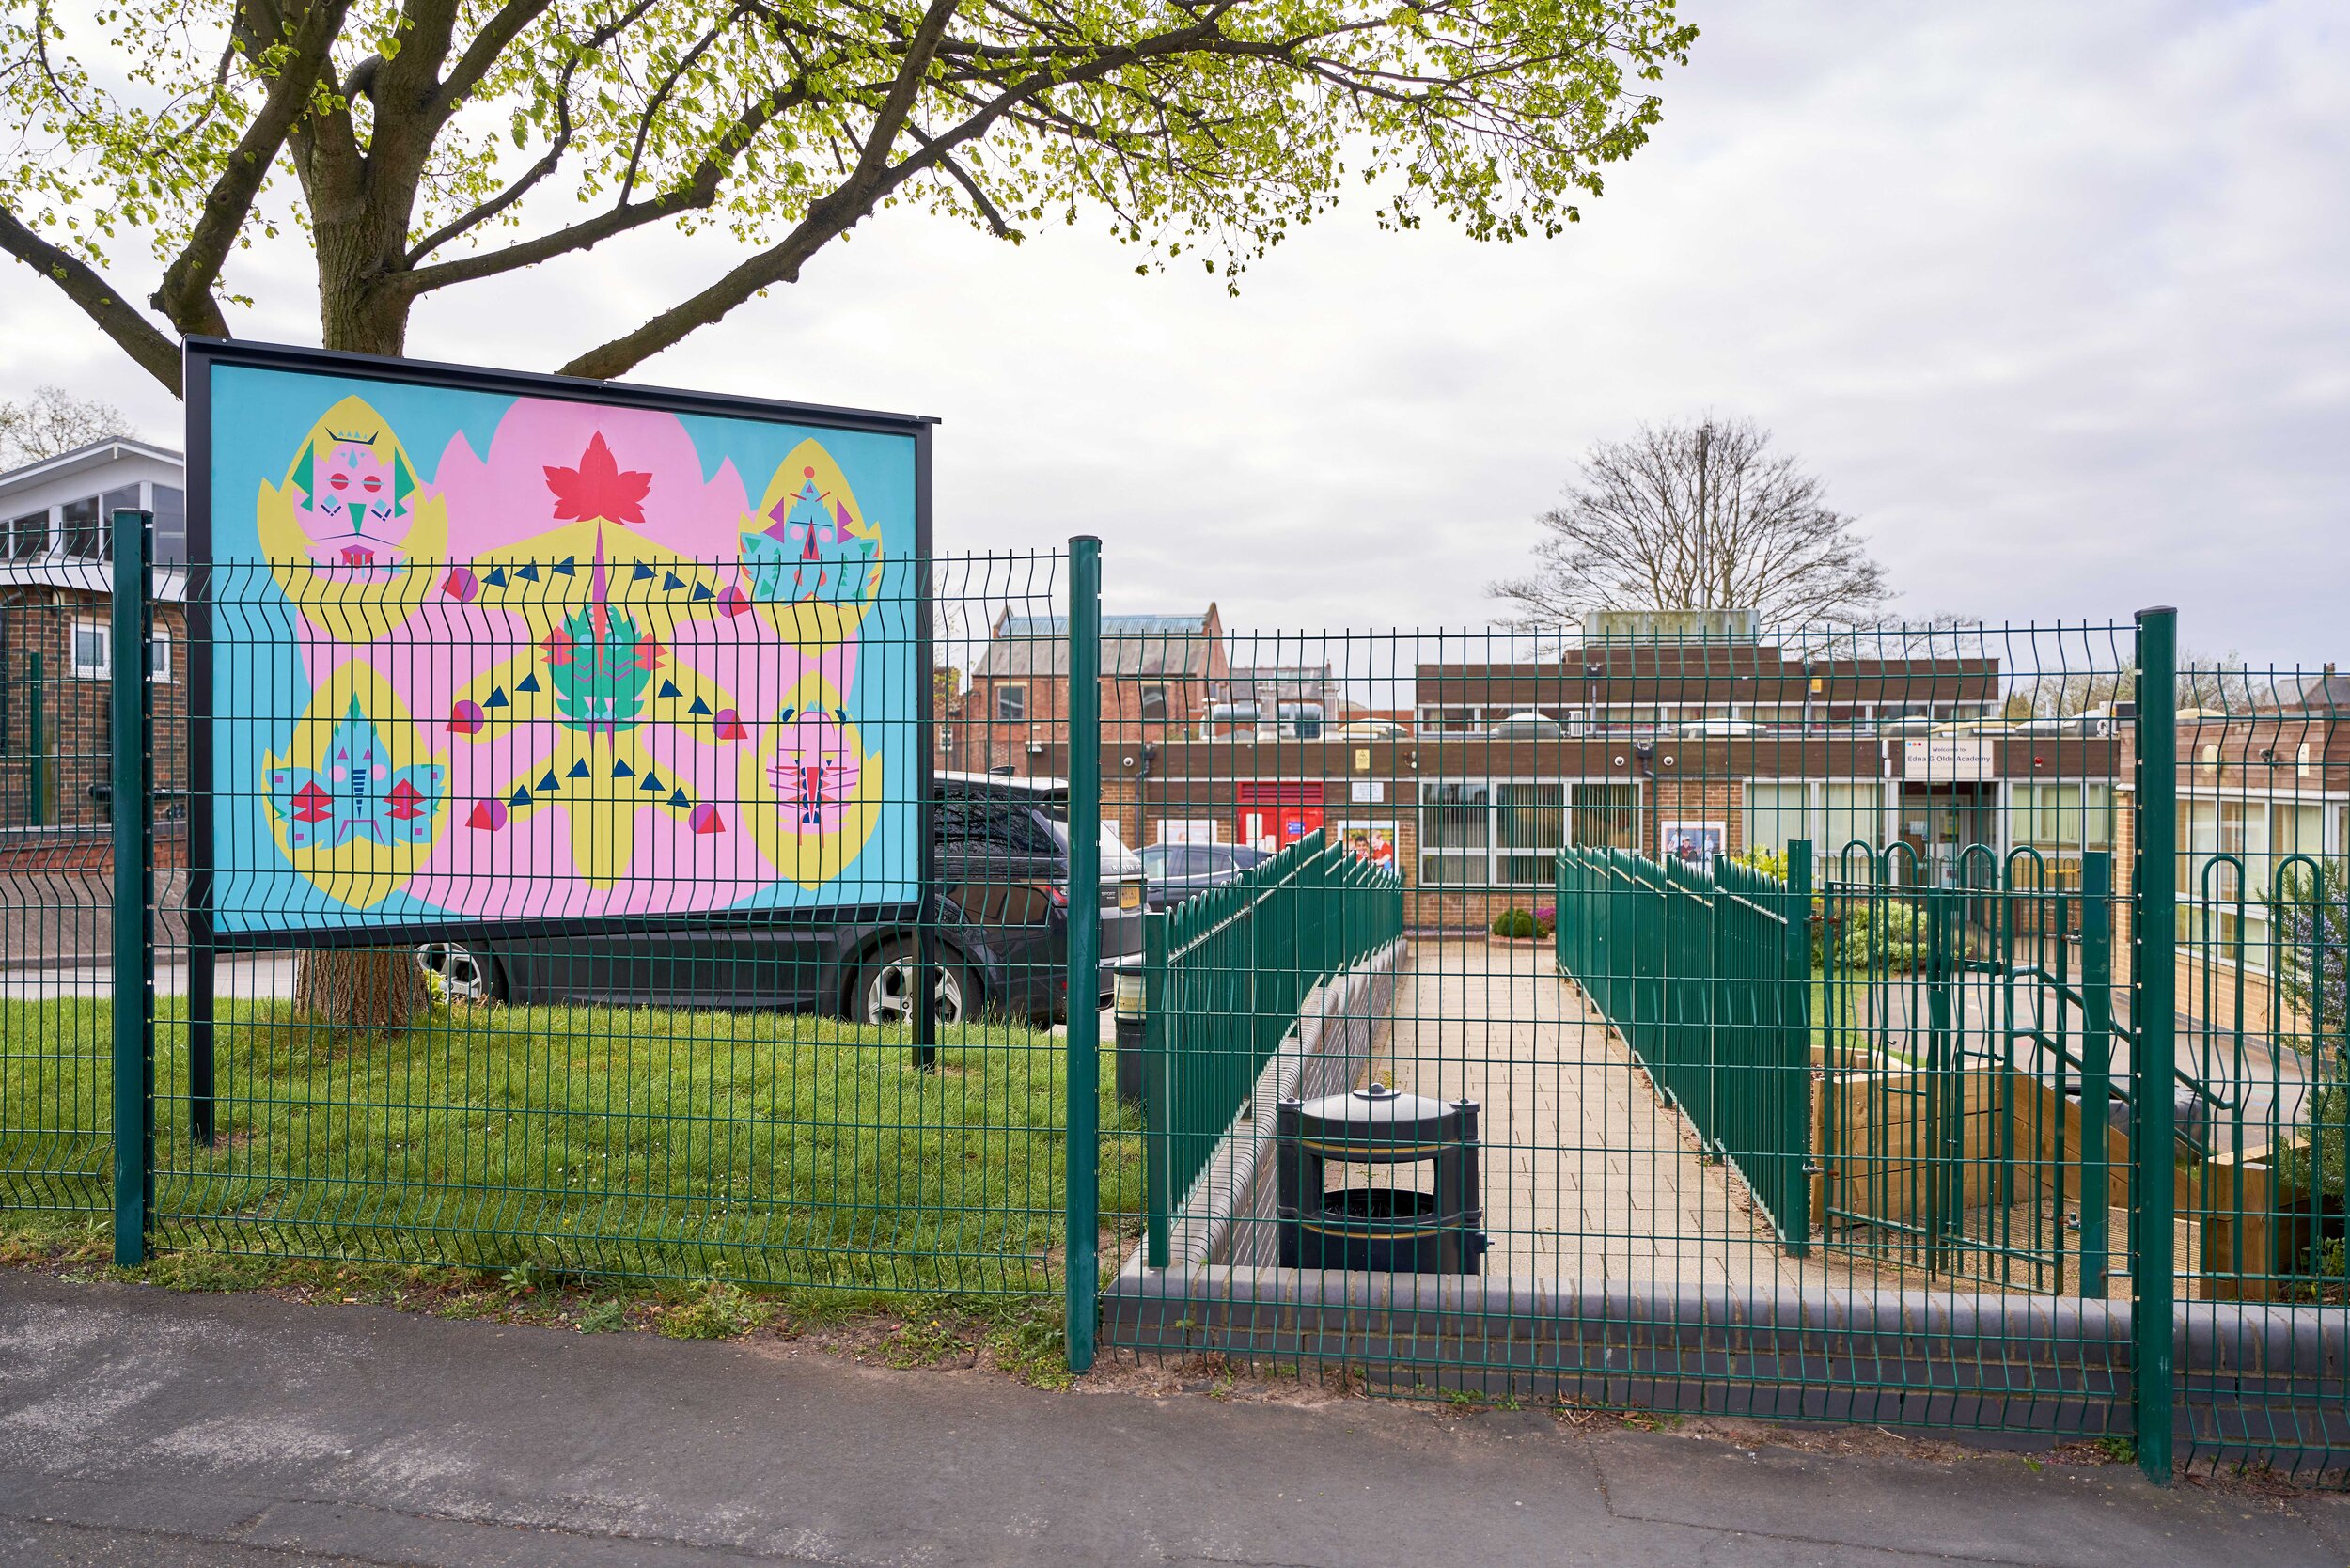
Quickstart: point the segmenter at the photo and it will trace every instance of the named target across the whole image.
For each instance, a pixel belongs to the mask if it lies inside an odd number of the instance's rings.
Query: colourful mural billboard
[[[210,666],[198,701],[212,809],[193,849],[212,870],[209,927],[224,941],[352,931],[899,905],[917,899],[925,590],[927,421],[241,345],[203,344],[190,349],[191,543]]]

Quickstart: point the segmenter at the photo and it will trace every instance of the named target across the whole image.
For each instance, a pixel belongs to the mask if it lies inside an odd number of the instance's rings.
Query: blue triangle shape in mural
[[[494,689],[483,706],[487,708],[502,708],[509,706],[509,700],[503,687],[499,687]]]
[[[540,581],[540,572],[536,562],[531,562],[517,570],[514,575],[517,580],[534,582]]]
[[[661,698],[676,698],[682,695],[671,681],[665,680],[657,695]]]
[[[712,711],[701,698],[697,697],[689,708],[689,714],[710,717]]]
[[[663,588],[667,591],[674,591],[684,587],[684,582],[673,572],[666,575],[662,585]]]
[[[567,557],[555,565],[552,570],[556,573],[569,577],[574,575],[576,567],[575,557]]]
[[[484,586],[496,587],[505,587],[508,583],[507,573],[503,568],[494,570],[483,578]]]
[[[654,571],[648,565],[641,562],[634,564],[632,573],[632,580],[638,581],[650,580],[655,574]]]
[[[648,773],[639,786],[640,790],[657,792],[666,788],[659,779],[656,774]]]
[[[582,760],[574,762],[566,776],[576,780],[592,776],[586,761]]]
[[[508,805],[516,807],[525,806],[531,803],[531,797],[526,788],[518,788],[509,799]]]
[[[540,793],[556,792],[559,792],[559,784],[554,772],[550,769],[535,786]]]
[[[616,759],[612,766],[611,776],[618,777],[634,776],[634,771],[632,765],[625,760]]]
[[[705,584],[698,582],[695,584],[691,598],[696,601],[706,601],[714,598],[713,590]]]
[[[673,790],[668,804],[674,808],[683,808],[688,807],[692,804],[688,796],[681,790]]]
[[[516,690],[520,692],[527,692],[536,693],[541,690],[534,673],[526,675],[517,685]]]

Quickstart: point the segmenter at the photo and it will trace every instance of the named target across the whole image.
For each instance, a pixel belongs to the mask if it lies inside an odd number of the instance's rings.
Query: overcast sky
[[[1544,510],[1592,440],[1705,409],[1753,416],[1819,473],[1890,568],[1904,613],[2101,620],[2175,602],[2189,647],[2314,663],[2350,654],[2350,10],[2335,0],[2252,4],[1844,4],[1696,0],[1684,11],[1704,29],[1689,68],[1667,78],[1662,129],[1560,240],[1482,247],[1443,231],[1381,234],[1360,199],[1256,265],[1237,300],[1197,272],[1136,277],[1134,257],[1088,227],[1051,229],[1017,250],[920,214],[887,214],[818,258],[803,279],[645,366],[636,380],[939,415],[939,542],[944,549],[1028,547],[1098,532],[1112,610],[1193,609],[1215,599],[1234,626],[1464,626],[1491,619],[1484,583],[1519,567]],[[417,354],[545,369],[725,268],[724,241],[641,243],[426,305],[409,340]],[[178,406],[19,267],[0,274],[0,397],[55,380],[119,401],[150,434],[177,439]],[[231,281],[266,306],[238,321],[243,336],[315,342],[312,286],[298,256],[244,259]]]

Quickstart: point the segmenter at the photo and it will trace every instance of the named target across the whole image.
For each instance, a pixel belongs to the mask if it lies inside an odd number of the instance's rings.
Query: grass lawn
[[[1022,1027],[977,1025],[946,1030],[935,1072],[915,1069],[906,1043],[885,1031],[800,1016],[572,1007],[442,1008],[413,1028],[386,1036],[344,1035],[308,1023],[280,1002],[228,1003],[217,1027],[217,1140],[206,1149],[188,1137],[186,1029],[176,998],[158,1001],[156,1244],[161,1248],[472,1267],[544,1278],[590,1275],[804,1285],[839,1292],[1030,1293],[1057,1289],[1062,1235],[1064,1042]],[[96,1212],[106,1208],[109,1004],[106,1000],[0,1003],[0,1206]],[[1104,1060],[1100,1164],[1106,1221],[1140,1211],[1142,1159],[1139,1116],[1117,1104]]]

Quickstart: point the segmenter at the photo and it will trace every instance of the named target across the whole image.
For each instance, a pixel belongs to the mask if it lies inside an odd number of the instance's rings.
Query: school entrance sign
[[[225,945],[310,941],[361,928],[406,930],[912,905],[919,896],[926,683],[929,420],[237,343],[197,342],[187,353],[192,556],[206,667],[192,670],[198,800],[208,801],[190,851],[210,876],[209,929]]]

